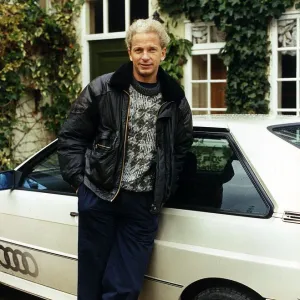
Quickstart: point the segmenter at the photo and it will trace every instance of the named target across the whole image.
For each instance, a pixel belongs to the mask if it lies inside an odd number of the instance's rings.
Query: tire
[[[195,300],[257,300],[243,293],[231,288],[221,287],[217,287],[215,288],[209,288],[203,291],[197,295],[194,299]]]

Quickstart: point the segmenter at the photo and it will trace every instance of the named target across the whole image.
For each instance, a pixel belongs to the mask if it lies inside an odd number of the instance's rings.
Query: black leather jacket
[[[62,177],[76,189],[83,181],[95,193],[104,200],[113,201],[116,197],[120,190],[124,166],[128,131],[128,121],[130,101],[135,101],[129,97],[128,90],[132,79],[133,69],[131,62],[120,67],[116,72],[100,76],[91,82],[82,92],[71,108],[69,116],[59,133],[58,142],[58,154]],[[167,74],[160,68],[158,72],[158,76],[164,101],[157,116],[156,129],[156,144],[157,150],[156,161],[153,167],[157,169],[154,190],[154,198],[151,208],[151,213],[158,213],[163,205],[175,191],[178,178],[183,166],[184,158],[192,143],[192,114],[188,103],[180,86]]]

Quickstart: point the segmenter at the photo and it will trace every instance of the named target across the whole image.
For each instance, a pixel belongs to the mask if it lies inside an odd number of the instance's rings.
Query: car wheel
[[[215,287],[217,288],[209,288],[203,291],[197,295],[194,299],[195,300],[255,300],[254,298],[250,297],[247,295],[231,288],[219,287],[220,288]]]

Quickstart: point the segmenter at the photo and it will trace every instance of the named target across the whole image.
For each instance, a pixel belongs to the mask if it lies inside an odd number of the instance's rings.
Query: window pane
[[[58,160],[57,153],[55,152],[36,165],[26,177],[22,183],[22,187],[27,189],[38,190],[47,190],[55,192],[62,192],[75,193],[74,189],[67,183],[62,178],[59,166]]]
[[[109,15],[109,32],[118,32],[125,31],[125,0],[119,1],[121,0],[110,0],[108,1],[109,7],[108,5]]]
[[[134,20],[138,19],[143,18],[148,18],[149,14],[148,9],[148,1],[132,0],[130,2],[130,16],[131,24]]]
[[[273,133],[285,140],[293,144],[297,147],[300,148],[300,123],[296,125],[285,125],[278,127],[277,126],[271,129]]]
[[[192,39],[194,44],[208,43],[207,39],[208,27],[206,26],[200,26],[195,25],[192,29]]]
[[[205,137],[201,138],[195,138],[191,151],[187,154],[183,172],[180,178],[179,189],[175,196],[167,205],[170,207],[176,207],[191,210],[208,210],[232,213],[259,215],[263,216],[268,213],[268,209],[234,152],[226,138],[214,137]]]
[[[227,35],[223,32],[218,30],[216,26],[211,26],[210,29],[211,43],[221,42],[225,42],[226,36]]]
[[[200,172],[204,171],[213,172],[222,172],[233,153],[231,149],[227,140],[223,139],[202,138],[195,138],[191,149],[197,160],[197,170]]]
[[[296,47],[297,43],[296,39],[297,25],[296,19],[291,19],[293,20],[286,20],[278,21],[278,47]]]
[[[192,107],[195,108],[207,108],[207,87],[208,87],[207,83],[195,83],[197,84],[192,84],[193,88],[192,92],[193,94]]]
[[[222,59],[217,55],[211,55],[211,79],[216,79],[220,80],[221,79],[226,79],[227,71],[226,72],[226,67],[224,64]]]
[[[296,82],[294,81],[290,82],[278,82],[278,108],[296,108]]]
[[[289,51],[287,52],[278,52],[278,78],[296,78],[296,51]]]
[[[226,83],[211,83],[211,107],[214,108],[226,108],[225,101],[225,95]]]
[[[223,185],[223,197],[221,206],[221,210],[232,212],[240,213],[244,213],[256,215],[265,215],[269,212],[264,202],[251,181],[238,159],[234,159],[231,164],[233,175],[232,179],[231,179]]]
[[[103,0],[96,0],[90,2],[90,34],[101,33],[103,33]]]
[[[194,55],[196,56],[192,56],[192,68],[193,72],[192,77],[193,80],[207,80],[207,55]]]

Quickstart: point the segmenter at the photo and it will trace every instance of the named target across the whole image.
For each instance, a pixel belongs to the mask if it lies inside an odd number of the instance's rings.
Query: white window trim
[[[297,18],[297,33],[299,36],[300,30],[300,15],[298,11],[295,11],[284,14],[279,20],[274,19],[271,21],[270,32],[270,37],[272,48],[272,52],[270,64],[270,70],[269,81],[271,86],[270,93],[270,113],[275,115],[281,112],[295,112],[298,117],[300,114],[300,94],[299,96],[300,88],[300,68],[299,64],[300,54],[300,37],[297,38],[297,47],[292,47],[278,48],[278,26],[277,28],[278,21],[285,20],[293,19]],[[278,78],[278,52],[287,50],[297,51],[296,62],[296,78]],[[285,109],[279,108],[278,101],[279,103],[278,90],[278,82],[282,82],[285,81],[291,81],[296,82],[296,109]]]
[[[88,41],[86,32],[89,31],[89,5],[86,3],[84,3],[81,13],[81,41],[82,49],[81,47],[82,53],[81,73],[82,75],[82,88],[84,88],[89,84],[90,80],[90,62],[89,47],[89,43]]]
[[[124,32],[116,32],[110,33],[92,34],[87,34],[86,36],[86,40],[89,41],[103,40],[112,39],[125,38],[126,32],[125,34],[125,30]]]
[[[272,53],[270,61],[270,72],[269,76],[270,88],[270,106],[269,104],[270,114],[276,115],[277,114],[278,102],[278,87],[277,83],[278,65],[278,59],[277,44],[278,40],[277,38],[278,34],[277,25],[277,20],[273,19],[271,22],[270,31],[270,37],[272,48]]]
[[[211,79],[211,64],[210,62],[212,54],[218,54],[221,48],[225,46],[225,43],[208,43],[206,44],[199,44],[193,45],[192,50],[192,55],[208,55],[208,59],[207,80],[192,80],[192,57],[189,57],[187,62],[184,68],[184,84],[186,97],[193,112],[194,111],[205,111],[209,113],[214,112],[226,111],[226,108],[211,108],[211,87],[210,83],[222,83],[226,82],[226,79],[222,80],[217,80]],[[207,88],[207,102],[208,104],[206,108],[194,108],[192,105],[192,83],[208,83]],[[185,39],[186,39],[192,42],[192,28],[193,24],[189,21],[185,21]],[[201,26],[213,25],[213,23],[197,23]],[[208,30],[208,40],[210,40],[210,30]]]

